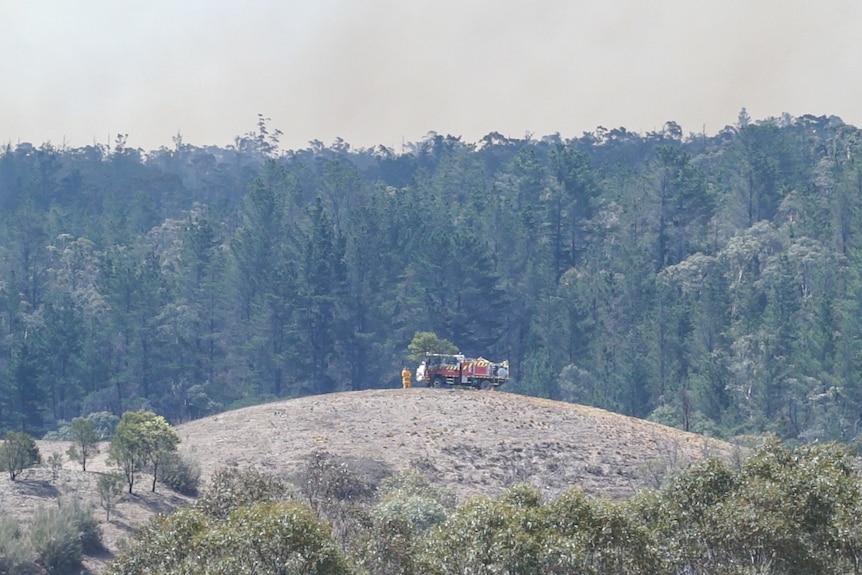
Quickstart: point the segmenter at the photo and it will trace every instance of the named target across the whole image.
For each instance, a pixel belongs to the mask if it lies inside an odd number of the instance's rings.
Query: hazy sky
[[[402,141],[418,141],[430,130],[475,141],[493,130],[514,137],[559,133],[564,137],[575,137],[600,125],[640,131],[659,130],[666,120],[678,121],[686,132],[714,132],[735,121],[742,106],[756,119],[783,114],[836,114],[852,125],[862,126],[862,0],[233,0],[0,0],[0,142],[66,143],[75,146],[112,140],[117,133],[128,133],[129,145],[149,149],[171,145],[171,137],[180,132],[188,143],[226,145],[237,135],[256,129],[257,113],[272,117],[271,127],[283,130],[282,148],[301,148],[314,138],[328,144],[340,136],[357,148],[381,144],[399,149]]]

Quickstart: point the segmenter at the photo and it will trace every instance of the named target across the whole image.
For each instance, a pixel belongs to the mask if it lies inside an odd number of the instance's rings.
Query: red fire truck
[[[480,357],[475,359],[458,354],[428,354],[416,372],[416,379],[418,383],[425,382],[428,387],[436,387],[461,385],[483,389],[488,389],[502,385],[509,379],[509,371],[508,360],[498,363],[492,362]]]

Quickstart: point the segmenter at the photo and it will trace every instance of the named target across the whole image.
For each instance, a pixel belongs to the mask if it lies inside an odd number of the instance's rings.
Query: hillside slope
[[[494,495],[518,481],[528,481],[551,496],[572,485],[581,485],[589,494],[623,498],[644,487],[655,487],[660,476],[669,468],[710,455],[728,456],[732,449],[728,444],[630,417],[588,407],[496,391],[454,390],[417,388],[336,393],[275,402],[223,413],[177,426],[182,448],[200,463],[204,482],[221,466],[249,468],[291,478],[314,451],[327,451],[365,469],[401,469],[414,465],[438,483],[450,486],[461,499],[474,495]],[[28,522],[37,507],[54,504],[58,497],[78,497],[99,506],[95,485],[100,474],[113,470],[107,461],[107,443],[83,472],[76,463],[67,460],[55,481],[47,468],[29,470],[15,483],[0,475],[0,511]],[[149,492],[151,478],[142,473],[133,496],[126,496],[109,522],[101,521],[107,552],[85,560],[86,573],[99,573],[128,536],[154,515],[191,502],[161,485],[156,493]],[[43,457],[67,451],[69,442],[39,441]]]
[[[186,423],[177,428],[184,444],[202,464],[205,476],[222,465],[250,468],[286,476],[294,474],[308,455],[317,450],[348,457],[381,462],[396,470],[414,465],[439,482],[450,486],[461,498],[474,494],[494,495],[517,481],[529,481],[551,496],[576,483],[592,494],[623,498],[644,487],[655,487],[657,475],[665,468],[708,455],[728,455],[731,449],[727,444],[649,422],[593,408],[496,391],[418,389],[374,390],[313,396],[245,408]]]

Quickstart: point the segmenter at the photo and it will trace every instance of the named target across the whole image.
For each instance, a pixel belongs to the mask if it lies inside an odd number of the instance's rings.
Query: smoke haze
[[[75,146],[110,141],[118,133],[129,133],[129,145],[150,149],[169,145],[179,131],[189,143],[222,145],[255,128],[258,112],[272,118],[271,127],[283,130],[282,148],[301,148],[314,139],[329,143],[339,136],[358,148],[381,144],[398,150],[402,141],[418,141],[430,130],[475,141],[493,130],[514,137],[557,133],[570,138],[601,125],[640,131],[659,129],[668,119],[680,123],[686,132],[714,132],[735,121],[742,106],[755,118],[792,114],[834,114],[855,125],[862,123],[862,9],[856,0],[658,0],[543,0],[502,2],[491,0],[251,0],[245,3],[195,0],[77,0],[0,0],[0,142],[64,143]]]

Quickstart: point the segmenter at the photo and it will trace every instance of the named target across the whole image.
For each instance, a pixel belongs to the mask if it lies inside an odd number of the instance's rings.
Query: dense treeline
[[[413,333],[431,330],[469,354],[511,361],[514,391],[589,404],[694,430],[728,435],[770,430],[784,438],[855,438],[862,410],[862,330],[857,319],[861,300],[862,182],[860,131],[834,118],[803,116],[753,121],[743,112],[736,123],[715,135],[685,135],[674,122],[646,135],[600,128],[579,138],[510,139],[493,132],[475,144],[434,134],[398,154],[386,148],[354,150],[343,141],[283,153],[266,121],[227,148],[189,146],[177,135],[173,147],[147,152],[130,147],[123,135],[110,145],[65,148],[7,144],[0,155],[0,427],[39,434],[82,414],[149,408],[176,421],[267,398],[394,385]]]
[[[514,486],[496,498],[473,498],[455,507],[453,497],[412,470],[385,479],[373,493],[349,469],[330,456],[316,454],[309,463],[313,485],[303,481],[295,488],[252,471],[224,470],[215,474],[211,485],[195,504],[155,520],[136,534],[136,540],[107,570],[117,574],[273,573],[440,574],[703,574],[842,574],[862,572],[858,515],[862,498],[860,478],[845,448],[819,442],[791,450],[772,440],[759,447],[750,458],[732,463],[709,459],[677,474],[658,491],[646,491],[624,502],[589,498],[576,486],[549,501],[528,484]]]

